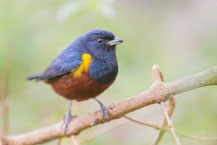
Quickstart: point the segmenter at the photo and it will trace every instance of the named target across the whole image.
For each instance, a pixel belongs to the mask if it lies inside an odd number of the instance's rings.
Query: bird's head
[[[96,30],[92,30],[86,33],[82,36],[82,40],[86,47],[85,48],[88,52],[93,53],[97,55],[102,55],[111,52],[115,52],[115,49],[117,45],[123,42],[123,40],[117,37],[115,37],[113,33],[102,29],[94,29]]]

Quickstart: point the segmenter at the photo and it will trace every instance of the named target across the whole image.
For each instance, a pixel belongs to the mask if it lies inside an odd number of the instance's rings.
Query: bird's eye
[[[98,39],[97,41],[98,43],[102,43],[103,41],[103,39]]]

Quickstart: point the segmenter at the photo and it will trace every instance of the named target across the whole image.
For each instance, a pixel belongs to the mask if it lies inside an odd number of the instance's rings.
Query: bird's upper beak
[[[123,42],[123,40],[117,37],[115,37],[115,38],[107,43],[109,46],[114,46],[119,44]]]

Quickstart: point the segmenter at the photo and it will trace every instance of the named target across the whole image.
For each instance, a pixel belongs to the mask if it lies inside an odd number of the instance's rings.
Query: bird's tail
[[[35,74],[37,75],[30,76],[26,79],[31,80],[37,80],[37,81],[41,80],[41,78],[42,74]]]

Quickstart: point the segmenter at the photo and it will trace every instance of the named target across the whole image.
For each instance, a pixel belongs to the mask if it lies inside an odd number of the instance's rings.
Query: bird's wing
[[[74,52],[72,53],[64,53],[56,58],[50,65],[47,69],[39,79],[40,80],[48,80],[53,79],[59,76],[61,76],[65,74],[70,73],[72,71],[77,69],[80,65],[82,60],[82,56],[81,53]]]

